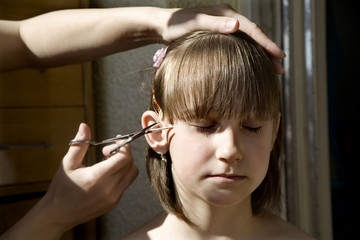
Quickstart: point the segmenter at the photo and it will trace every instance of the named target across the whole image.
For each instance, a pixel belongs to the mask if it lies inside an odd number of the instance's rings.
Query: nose
[[[240,139],[239,132],[236,128],[230,127],[228,127],[218,134],[216,154],[216,158],[220,160],[221,161],[231,162],[241,160],[243,157],[242,152],[240,146]]]

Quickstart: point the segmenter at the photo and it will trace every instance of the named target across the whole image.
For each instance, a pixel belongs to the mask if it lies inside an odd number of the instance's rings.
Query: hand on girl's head
[[[236,30],[240,30],[246,33],[262,46],[270,55],[276,71],[279,74],[283,74],[284,70],[280,60],[285,58],[286,55],[283,50],[264,33],[260,27],[250,20],[244,16],[235,11],[229,4],[218,4],[218,14],[226,16],[235,18],[239,23],[233,26],[238,26],[238,28],[235,28],[229,31],[228,29],[222,30],[218,30],[219,32],[228,33],[232,33],[236,31]]]
[[[275,70],[277,74],[282,74],[284,73],[284,69],[282,64],[280,60],[280,59],[273,57],[271,57],[271,60],[274,66]]]
[[[278,74],[282,74],[284,70],[280,60],[286,57],[286,55],[281,48],[264,33],[261,28],[247,18],[236,11],[227,3],[223,3],[221,4],[205,7],[185,8],[174,12],[168,23],[167,28],[163,31],[162,36],[165,41],[170,42],[182,36],[186,33],[201,30],[205,30],[216,31],[220,33],[233,33],[238,30],[245,32],[257,42],[268,52],[272,59],[275,69]],[[184,24],[179,24],[180,22]]]

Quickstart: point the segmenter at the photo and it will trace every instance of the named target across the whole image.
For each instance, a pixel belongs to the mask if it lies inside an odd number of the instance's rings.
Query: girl
[[[153,94],[149,111],[144,112],[141,123],[145,127],[156,122],[163,126],[172,125],[173,129],[147,134],[147,170],[152,184],[166,212],[160,214],[140,229],[129,235],[124,239],[279,239],[311,239],[311,237],[287,223],[271,212],[279,210],[281,198],[280,185],[280,157],[282,145],[282,130],[281,105],[279,81],[268,56],[258,44],[243,32],[237,32],[231,35],[203,31],[189,35],[171,43],[167,49],[156,55],[156,68],[152,81]]]

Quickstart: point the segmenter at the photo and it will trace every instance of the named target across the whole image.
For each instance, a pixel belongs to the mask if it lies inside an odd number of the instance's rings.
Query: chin
[[[251,194],[241,195],[237,192],[238,193],[222,191],[222,193],[211,194],[211,195],[206,197],[207,202],[212,205],[220,207],[232,207],[240,204],[249,200],[250,203],[251,201]]]

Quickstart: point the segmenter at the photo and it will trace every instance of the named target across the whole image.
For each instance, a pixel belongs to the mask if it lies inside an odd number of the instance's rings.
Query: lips
[[[244,179],[246,177],[244,176],[233,174],[215,174],[213,175],[209,175],[208,177],[213,180],[217,182],[224,183],[229,183],[238,182]]]

